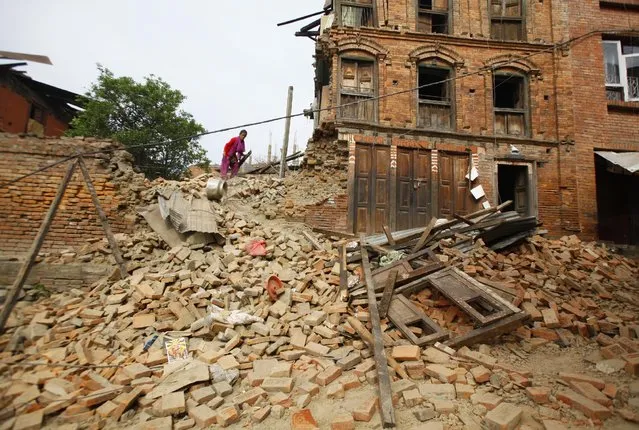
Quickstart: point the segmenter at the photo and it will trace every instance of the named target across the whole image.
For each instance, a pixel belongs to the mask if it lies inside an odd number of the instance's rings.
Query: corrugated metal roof
[[[196,232],[209,233],[218,233],[215,211],[212,209],[209,201],[203,198],[192,198],[188,199],[183,196],[182,192],[178,191],[172,193],[169,199],[165,199],[161,194],[158,199],[162,216],[166,219],[167,217],[178,233]]]
[[[620,167],[630,173],[634,174],[639,172],[639,152],[623,152],[601,151],[595,151],[595,153],[605,159],[609,162],[615,165]]]

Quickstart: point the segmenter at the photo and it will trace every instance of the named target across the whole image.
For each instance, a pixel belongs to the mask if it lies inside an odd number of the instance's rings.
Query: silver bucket
[[[207,181],[206,190],[206,195],[209,200],[219,200],[227,194],[227,190],[228,186],[226,181],[222,179],[211,178]]]

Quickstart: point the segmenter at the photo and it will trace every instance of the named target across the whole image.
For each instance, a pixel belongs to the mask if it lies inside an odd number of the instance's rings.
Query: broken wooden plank
[[[449,334],[444,330],[434,321],[426,315],[412,303],[409,299],[402,295],[396,295],[391,302],[388,313],[388,317],[399,330],[414,344],[420,346],[441,341],[448,339]],[[419,337],[411,331],[410,326],[422,328],[422,336]]]
[[[388,243],[390,246],[394,246],[396,245],[396,241],[395,241],[389,228],[387,225],[383,225],[383,229],[384,233],[386,236]]]
[[[398,273],[395,269],[394,271],[392,271],[387,279],[382,298],[379,308],[379,314],[380,318],[385,318],[387,314],[388,309],[390,305]]]
[[[365,237],[363,233],[360,237],[360,242],[362,258],[362,265],[364,272],[367,287],[368,299],[368,309],[372,326],[373,342],[373,350],[375,359],[378,378],[380,409],[380,414],[383,427],[395,427],[395,418],[393,406],[390,376],[388,372],[388,361],[384,349],[381,327],[380,317],[378,312],[377,301],[375,295],[375,286],[370,266],[367,250],[365,244]]]
[[[302,235],[309,241],[316,250],[321,251],[323,250],[323,248],[319,242],[312,236],[306,231],[302,231]]]
[[[371,348],[373,348],[373,337],[372,335],[361,322],[354,317],[348,315],[347,321],[351,327],[355,330],[362,340]],[[404,369],[397,361],[390,356],[387,356],[388,363],[396,372],[401,378],[409,380],[411,379]]]
[[[494,340],[497,337],[501,335],[512,331],[522,325],[528,320],[529,316],[526,312],[521,312],[509,316],[489,325],[471,331],[463,335],[450,339],[444,343],[448,346],[454,348],[458,348],[462,346],[469,346],[477,343],[481,343]]]
[[[428,224],[419,239],[417,243],[412,249],[412,253],[414,254],[418,252],[425,244],[434,226],[437,221],[437,218],[433,217]]]
[[[446,297],[452,301],[474,320],[482,326],[488,325],[513,313],[510,307],[505,305],[504,301],[495,299],[493,295],[489,294],[483,289],[477,286],[478,283],[465,273],[454,267],[451,267],[432,274],[427,277],[429,283]]]

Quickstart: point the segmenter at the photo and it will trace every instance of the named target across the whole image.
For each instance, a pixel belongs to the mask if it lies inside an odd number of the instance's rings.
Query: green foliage
[[[133,155],[137,166],[150,178],[162,177],[175,180],[184,174],[187,167],[196,164],[208,166],[210,162],[206,157],[206,153],[197,140],[183,138],[205,132],[203,126],[195,121],[191,115],[179,108],[186,97],[178,90],[174,90],[162,79],[153,75],[146,77],[143,83],[139,83],[129,77],[117,77],[108,69],[98,64],[99,77],[81,100],[85,110],[73,120],[67,134],[71,136],[91,136],[99,138],[111,138],[124,144]],[[137,147],[146,144],[167,141],[181,139],[165,145]]]

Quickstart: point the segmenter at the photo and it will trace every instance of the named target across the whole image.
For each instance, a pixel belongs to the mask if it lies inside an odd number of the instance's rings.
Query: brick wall
[[[376,11],[379,27],[354,29],[335,26],[323,36],[320,44],[331,61],[332,71],[327,105],[339,103],[339,58],[346,56],[374,58],[377,95],[383,96],[397,92],[401,93],[377,101],[377,122],[370,124],[335,119],[339,132],[361,134],[359,142],[383,142],[390,137],[394,143],[415,141],[422,148],[446,147],[450,152],[475,147],[479,153],[481,182],[491,203],[496,203],[497,197],[494,188],[497,163],[509,156],[509,143],[517,146],[529,161],[535,164],[538,209],[540,218],[553,235],[577,233],[588,240],[596,237],[597,215],[593,149],[639,150],[639,103],[610,104],[605,97],[603,55],[600,34],[591,35],[563,49],[553,49],[553,44],[597,30],[624,30],[639,27],[639,10],[608,7],[596,0],[579,2],[561,1],[525,1],[525,42],[501,42],[490,39],[490,19],[487,1],[453,2],[451,35],[422,34],[417,32],[415,0],[389,1],[389,11],[384,10],[386,2],[377,0]],[[506,138],[495,135],[492,99],[493,73],[484,69],[498,58],[527,57],[527,60],[506,69],[525,73],[528,77],[529,133],[527,138]],[[456,77],[472,74],[453,81],[455,127],[451,132],[427,131],[417,128],[417,91],[409,91],[418,85],[417,67],[421,61],[429,62],[433,56],[448,63]]]
[[[23,253],[28,250],[53,199],[67,167],[65,163],[6,187],[0,188],[0,253],[6,255]],[[116,147],[114,143],[62,138],[62,139],[26,137],[8,134],[0,134],[0,184],[50,164],[74,153]],[[84,244],[91,238],[103,238],[104,234],[89,193],[85,185],[79,168],[77,168],[65,194],[42,248],[43,251],[60,250]],[[114,232],[132,232],[135,216],[126,214],[129,196],[120,191],[120,183],[124,184],[120,168],[130,167],[125,151],[117,151],[101,157],[93,156],[84,158],[103,207]]]
[[[625,109],[620,110],[610,105],[606,99],[603,53],[601,45],[602,36],[598,34],[572,46],[570,57],[574,74],[573,85],[576,162],[578,189],[579,221],[584,237],[597,237],[597,210],[594,149],[598,149],[639,151],[639,102],[624,103]],[[603,29],[614,31],[639,28],[639,10],[618,8],[601,7],[597,1],[588,1],[570,5],[570,27],[571,37],[591,31]]]
[[[304,222],[310,226],[334,231],[343,232],[347,232],[347,221],[348,195],[344,194],[328,198],[325,202],[310,206],[306,206],[306,213]]]

